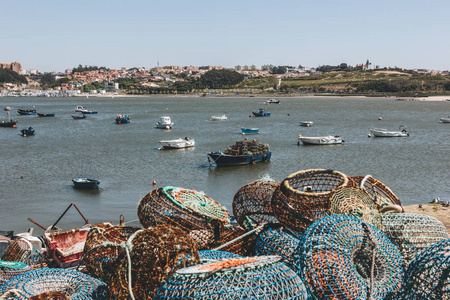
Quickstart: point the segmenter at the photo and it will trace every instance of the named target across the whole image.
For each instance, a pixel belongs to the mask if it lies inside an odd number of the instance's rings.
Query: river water
[[[369,174],[386,184],[400,199],[404,205],[430,202],[435,197],[450,201],[449,167],[450,141],[450,124],[439,124],[439,118],[450,114],[450,102],[398,101],[385,98],[280,98],[281,104],[265,105],[265,98],[189,97],[152,97],[116,98],[60,98],[0,97],[0,107],[10,106],[14,108],[28,109],[35,106],[39,113],[56,113],[55,118],[39,118],[32,116],[14,116],[19,122],[16,128],[0,128],[0,156],[1,164],[0,187],[0,230],[25,231],[32,226],[39,235],[43,230],[28,221],[29,217],[45,227],[51,226],[71,203],[75,203],[90,223],[109,221],[117,223],[121,213],[127,222],[137,219],[137,207],[139,200],[153,189],[152,181],[156,180],[156,187],[174,186],[201,191],[226,207],[232,214],[232,199],[242,185],[265,176],[281,181],[290,174],[300,170],[318,168],[334,169],[350,176]],[[240,133],[240,127],[260,127],[260,134],[245,137],[270,144],[273,159],[267,163],[236,167],[210,168],[206,152],[222,150],[244,138]],[[300,133],[304,136],[341,135],[345,143],[341,145],[319,146],[297,146],[297,137]],[[369,127],[396,129],[402,124],[407,125],[411,133],[408,138],[368,138]],[[187,137],[195,139],[196,148],[177,150],[158,150],[160,140]],[[99,178],[101,190],[92,192],[74,189],[71,180],[78,177]],[[84,222],[73,207],[57,225],[64,229],[82,226]],[[98,115],[88,115],[86,120],[71,120],[76,105],[83,105],[90,109],[98,111]],[[155,129],[155,124],[162,115],[169,115],[175,124],[172,130]],[[250,118],[251,111],[265,106],[273,116],[261,118]],[[132,124],[114,124],[116,114],[129,114]],[[22,137],[19,130],[31,126],[37,131],[34,136]],[[209,122],[210,115],[228,115],[228,121]],[[308,128],[299,126],[299,121],[314,121],[313,126]],[[136,220],[129,225],[140,224]]]

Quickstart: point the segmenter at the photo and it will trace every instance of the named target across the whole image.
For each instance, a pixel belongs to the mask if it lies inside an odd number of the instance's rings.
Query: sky
[[[337,65],[344,63],[354,66],[369,60],[373,66],[431,69],[436,70],[450,70],[450,0],[288,0],[228,0],[224,1],[206,0],[115,0],[103,1],[95,0],[59,1],[49,0],[0,0],[0,63],[20,62],[23,69],[36,69],[42,72],[61,72],[79,65],[100,66],[111,68],[152,67],[169,65],[196,66],[214,65],[232,68],[238,65],[254,65],[259,68],[265,64],[316,67],[323,65]]]

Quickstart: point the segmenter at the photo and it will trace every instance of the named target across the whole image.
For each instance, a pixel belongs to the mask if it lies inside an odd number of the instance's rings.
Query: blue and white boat
[[[243,135],[246,134],[258,134],[259,132],[259,128],[241,128],[241,130]]]
[[[126,124],[131,122],[131,121],[128,115],[124,115],[118,114],[115,118],[116,123],[119,124]]]
[[[265,111],[264,107],[257,110],[258,111],[253,111],[252,113],[254,117],[262,117],[269,116],[272,114],[269,112]]]
[[[75,178],[77,179],[72,179],[72,181],[74,185],[74,187],[78,188],[87,189],[95,189],[99,187],[100,181],[98,180],[86,178]]]

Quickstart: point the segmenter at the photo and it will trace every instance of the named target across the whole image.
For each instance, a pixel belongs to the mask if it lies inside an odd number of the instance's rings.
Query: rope
[[[127,256],[128,264],[128,283],[129,293],[132,300],[135,300],[132,289],[132,278],[131,274],[132,270],[131,263],[131,258],[129,252],[128,247],[125,247],[126,252]]]
[[[18,299],[22,299],[22,297],[20,293],[21,291],[17,289],[11,289],[1,296],[0,295],[0,300],[3,300],[10,299],[11,295],[12,297],[13,295],[18,297]]]
[[[375,252],[378,244],[374,238],[372,232],[371,228],[368,226],[366,222],[362,222],[362,225],[368,236],[372,245],[372,257],[370,275],[370,283],[368,293],[368,300],[371,300],[372,298],[373,289],[374,285],[374,279],[375,259]]]
[[[264,224],[256,228],[247,232],[244,234],[222,245],[214,249],[211,250],[216,251],[226,247],[227,246],[237,241],[238,241],[246,236],[250,235],[251,234],[264,227]]]

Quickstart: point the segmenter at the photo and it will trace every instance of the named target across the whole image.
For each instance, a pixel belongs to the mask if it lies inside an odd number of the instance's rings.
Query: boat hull
[[[371,134],[375,137],[405,137],[409,136],[409,133],[400,131],[388,131],[384,130],[370,129]]]
[[[269,112],[265,113],[253,112],[254,117],[264,117],[269,116],[272,114]]]
[[[299,137],[299,142],[300,142],[304,145],[325,145],[342,144],[343,141],[342,141],[341,137],[335,136],[325,136],[323,137]]]
[[[450,123],[450,117],[448,118],[440,118],[440,123]]]
[[[210,163],[214,163],[218,166],[226,166],[243,165],[256,163],[261,162],[269,161],[271,158],[271,152],[266,153],[261,155],[245,156],[247,155],[238,155],[236,156],[232,155],[224,154],[220,152],[215,153],[211,152],[206,155],[208,155],[208,159]]]
[[[26,136],[25,137],[27,136],[34,135],[35,131],[34,129],[23,129],[21,130],[22,136]]]
[[[223,121],[227,120],[227,117],[224,115],[220,116],[212,116],[210,117],[210,121]]]
[[[194,147],[195,145],[195,141],[193,140],[178,139],[174,140],[166,140],[160,141],[160,143],[164,149],[180,149]]]
[[[75,188],[86,189],[95,189],[99,187],[100,182],[101,181],[92,179],[84,178],[80,178],[78,179],[74,179],[72,180]]]
[[[171,124],[156,124],[156,127],[160,129],[171,129],[173,124],[173,123]]]
[[[0,123],[0,127],[15,127],[17,123],[17,121],[1,121]]]
[[[56,115],[52,113],[45,114],[41,113],[37,113],[38,117],[53,117]]]
[[[241,128],[242,135],[243,134],[258,134],[259,132],[259,128]]]
[[[311,127],[313,123],[312,121],[301,121],[300,124],[300,126],[307,127]]]
[[[74,120],[81,119],[86,119],[86,116],[82,115],[84,116],[76,116],[72,115],[72,119]]]

